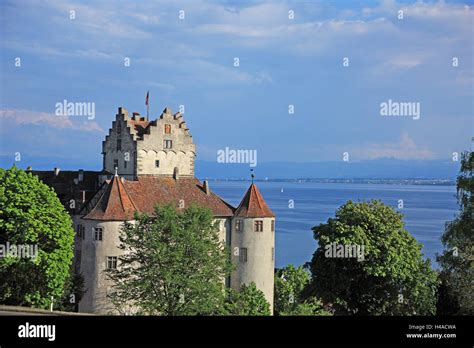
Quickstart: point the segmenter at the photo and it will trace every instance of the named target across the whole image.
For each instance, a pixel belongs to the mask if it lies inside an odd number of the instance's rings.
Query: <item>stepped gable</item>
[[[235,212],[235,216],[242,217],[256,218],[271,217],[275,217],[275,216],[266,203],[256,185],[252,183],[245,195],[240,204]]]
[[[111,181],[107,183],[107,188],[103,191],[99,191],[98,194],[102,194],[90,212],[83,217],[83,219],[118,221],[124,221],[133,219],[134,212],[137,211],[137,207],[127,191],[121,179],[116,174]]]

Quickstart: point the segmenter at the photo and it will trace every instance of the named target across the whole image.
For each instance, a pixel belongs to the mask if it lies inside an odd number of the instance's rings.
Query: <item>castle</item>
[[[273,309],[275,237],[275,216],[265,202],[256,185],[252,183],[236,209],[211,191],[208,181],[201,183],[194,175],[195,145],[181,113],[173,113],[166,107],[159,118],[151,121],[134,112],[131,117],[125,108],[120,108],[102,145],[103,170],[99,172],[91,171],[61,171],[57,168],[53,171],[32,171],[47,184],[53,187],[71,214],[76,233],[75,244],[75,263],[84,277],[85,293],[79,304],[79,312],[108,314],[114,309],[107,297],[112,285],[103,272],[107,268],[120,267],[118,258],[121,254],[119,235],[123,221],[132,221],[135,211],[152,214],[155,205],[172,204],[179,210],[194,204],[211,209],[215,218],[219,223],[219,232],[222,240],[232,251],[232,261],[236,268],[225,282],[226,286],[239,290],[242,285],[254,282],[263,293]]]

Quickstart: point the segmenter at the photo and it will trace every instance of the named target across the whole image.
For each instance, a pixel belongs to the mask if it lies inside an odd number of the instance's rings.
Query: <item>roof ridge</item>
[[[255,196],[256,194],[257,202],[257,203],[261,209],[263,207],[262,203],[260,201],[261,195],[258,194],[257,191],[256,185],[253,182],[252,185],[253,189]]]
[[[118,176],[114,177],[114,181],[117,177],[118,183],[117,181],[117,185],[119,192],[119,196],[121,205],[124,212],[126,211],[126,207],[125,207],[122,195],[122,190],[123,192],[123,194],[126,195],[130,202],[132,206],[135,210],[137,210],[136,206],[127,191],[125,187],[121,181],[121,178]]]

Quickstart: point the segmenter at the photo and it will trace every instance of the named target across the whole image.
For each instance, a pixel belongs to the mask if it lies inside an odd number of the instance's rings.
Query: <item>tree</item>
[[[64,294],[61,299],[56,308],[61,311],[79,312],[79,307],[78,305],[82,297],[85,292],[84,283],[84,279],[82,274],[79,269],[79,265],[73,265],[70,270],[70,275],[68,280],[66,281]]]
[[[283,312],[279,315],[303,316],[329,316],[333,314],[325,309],[322,302],[313,296],[314,297],[310,297],[302,302],[297,304],[291,311]]]
[[[467,152],[462,154],[460,172],[457,179],[457,196],[460,207],[460,213],[454,220],[446,224],[445,231],[441,239],[445,249],[442,255],[438,255],[437,259],[441,267],[440,277],[441,281],[438,302],[438,314],[451,315],[455,314],[464,315],[474,315],[474,213],[473,209],[474,201],[474,179],[473,175],[474,163],[474,152]]]
[[[74,231],[70,217],[53,190],[41,182],[37,177],[27,173],[14,166],[9,170],[0,169],[0,243],[3,253],[9,253],[6,257],[0,258],[0,303],[9,305],[32,306],[42,308],[49,308],[52,299],[57,302],[63,295],[66,281],[70,275],[70,266],[72,262],[73,254]],[[28,255],[25,250],[29,251],[29,257],[20,257]]]
[[[227,299],[225,305],[225,310],[223,314],[229,315],[250,316],[266,316],[271,315],[270,309],[270,305],[266,299],[262,291],[257,288],[253,282],[248,285],[243,284],[239,292],[232,289],[227,289]]]
[[[106,271],[114,285],[110,299],[118,311],[124,313],[132,307],[135,314],[158,315],[213,315],[222,310],[225,292],[223,279],[231,272],[230,254],[219,237],[218,223],[214,221],[212,213],[209,209],[192,206],[179,213],[172,205],[156,206],[152,217],[145,214],[135,214],[135,223],[125,223],[120,235],[121,248],[125,253],[119,257],[118,269]]]
[[[325,223],[313,227],[314,237],[319,244],[309,265],[312,275],[311,292],[322,299],[324,303],[331,304],[336,314],[381,315],[425,315],[434,314],[435,310],[437,278],[435,273],[431,268],[429,259],[424,261],[421,251],[421,245],[405,230],[402,215],[379,201],[353,203],[349,201],[336,211],[335,218],[331,218]]]
[[[330,313],[324,309],[321,302],[317,299],[313,297],[306,298],[305,292],[310,282],[310,274],[300,265],[297,269],[291,264],[280,270],[276,271],[274,292],[275,296],[274,304],[275,306],[274,310],[276,315],[329,315]]]

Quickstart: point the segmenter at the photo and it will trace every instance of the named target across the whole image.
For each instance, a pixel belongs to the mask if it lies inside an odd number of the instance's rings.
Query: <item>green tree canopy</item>
[[[330,218],[327,222],[313,228],[314,236],[319,245],[309,265],[312,275],[311,293],[322,299],[323,303],[332,305],[336,314],[381,315],[427,315],[435,313],[437,279],[435,272],[431,269],[429,260],[424,260],[421,251],[421,246],[405,229],[401,214],[379,201],[362,202],[356,203],[349,201],[336,211],[335,218]]]
[[[474,203],[474,179],[473,175],[474,163],[474,152],[467,152],[462,154],[460,173],[457,179],[457,196],[460,207],[460,214],[452,221],[447,223],[445,231],[442,237],[442,242],[445,248],[443,254],[437,257],[441,267],[440,278],[442,282],[438,304],[438,314],[447,314],[474,315],[474,213],[473,209]]]
[[[271,315],[270,306],[263,293],[253,282],[248,285],[243,284],[239,292],[232,289],[227,289],[227,296],[224,314],[228,315],[249,316],[266,316]]]
[[[275,276],[274,299],[275,307],[274,309],[275,315],[330,315],[330,313],[324,309],[322,303],[314,297],[306,298],[306,292],[307,288],[310,283],[310,274],[301,266],[296,268],[291,264],[277,271]]]
[[[58,301],[63,295],[65,285],[70,275],[70,267],[73,256],[74,233],[70,217],[53,190],[43,183],[35,176],[15,167],[7,170],[0,169],[0,244],[4,249],[7,245],[21,247],[28,246],[33,248],[37,245],[37,254],[35,258],[20,257],[9,254],[5,257],[0,258],[0,303],[11,305],[29,305],[41,308],[48,308],[51,302],[51,297]],[[2,250],[7,253],[6,249]]]
[[[303,291],[310,281],[310,274],[301,266],[296,268],[291,264],[276,272],[275,280],[274,293],[275,313],[278,314],[286,312],[291,312],[302,300]]]
[[[121,248],[125,253],[120,257],[117,270],[108,270],[108,275],[114,284],[114,289],[110,297],[118,312],[126,312],[132,305],[136,314],[157,315],[210,315],[220,313],[223,309],[224,293],[224,279],[231,271],[230,255],[219,236],[219,230],[210,209],[192,206],[179,213],[172,205],[156,206],[153,215],[135,214],[135,223],[125,223],[120,236]]]

